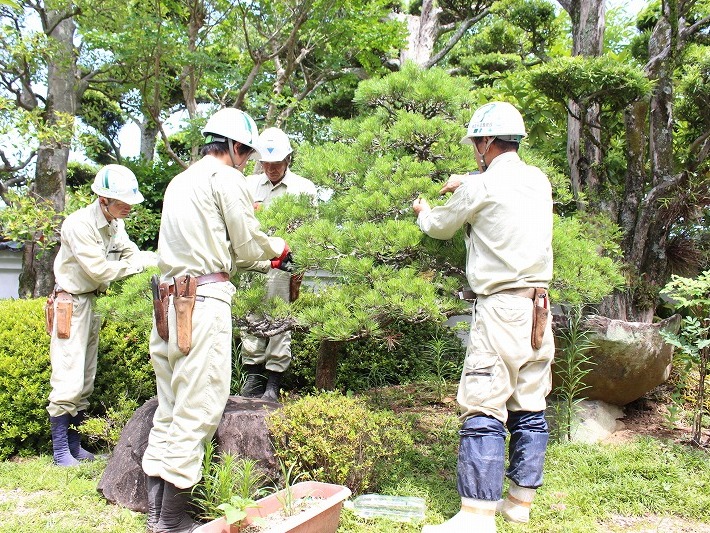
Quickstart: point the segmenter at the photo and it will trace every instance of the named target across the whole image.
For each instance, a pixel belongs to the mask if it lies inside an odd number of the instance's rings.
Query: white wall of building
[[[19,279],[22,269],[22,251],[5,248],[0,250],[0,299],[14,298],[18,298]]]

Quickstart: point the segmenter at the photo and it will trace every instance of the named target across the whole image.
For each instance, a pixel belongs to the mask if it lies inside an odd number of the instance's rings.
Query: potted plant
[[[343,503],[352,493],[346,486],[312,481],[307,481],[290,485],[274,494],[258,500],[251,506],[222,507],[230,510],[234,523],[228,523],[226,515],[199,527],[195,533],[239,533],[252,524],[259,525],[259,533],[336,533]]]

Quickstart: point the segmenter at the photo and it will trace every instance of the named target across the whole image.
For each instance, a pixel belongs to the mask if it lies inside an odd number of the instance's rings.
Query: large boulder
[[[590,340],[596,346],[587,353],[594,364],[584,379],[584,384],[589,387],[582,392],[583,396],[590,400],[599,400],[614,405],[623,406],[639,398],[668,379],[671,371],[673,348],[662,339],[660,331],[677,332],[680,326],[681,318],[678,314],[657,323],[628,322],[595,315],[591,315],[584,319],[582,326],[591,332]],[[563,357],[559,352],[557,358]]]
[[[134,511],[146,513],[147,509],[147,500],[145,478],[141,465],[141,461],[148,442],[148,436],[152,425],[153,417],[158,404],[156,397],[147,402],[136,411],[123,430],[118,443],[113,451],[97,489],[108,501],[128,508]],[[265,420],[265,415],[280,406],[279,404],[234,396],[229,399],[215,436],[218,451],[231,452],[257,461],[267,476],[274,478],[278,475],[278,465]]]

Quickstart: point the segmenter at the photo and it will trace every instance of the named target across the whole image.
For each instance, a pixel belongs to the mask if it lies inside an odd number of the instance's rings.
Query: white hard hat
[[[92,191],[99,196],[119,200],[130,205],[141,203],[144,199],[138,188],[138,183],[135,175],[130,169],[124,166],[115,164],[110,164],[100,169],[96,175],[93,183],[91,186]]]
[[[466,144],[473,144],[472,138],[485,136],[496,137],[506,141],[518,142],[526,136],[525,126],[520,112],[512,105],[506,102],[491,102],[481,107],[475,111],[469,123],[466,136],[462,138],[461,143]]]
[[[281,162],[293,151],[290,142],[289,138],[285,132],[278,128],[272,127],[265,130],[259,135],[259,149],[261,162]]]
[[[203,135],[207,138],[207,142],[224,142],[228,139],[235,141],[248,146],[258,151],[258,130],[255,121],[246,113],[235,108],[223,108],[214,113],[209,119],[202,131]]]

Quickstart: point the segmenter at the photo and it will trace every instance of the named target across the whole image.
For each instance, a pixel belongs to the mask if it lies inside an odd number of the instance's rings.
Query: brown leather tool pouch
[[[70,293],[64,292],[58,292],[55,298],[55,309],[57,333],[58,338],[63,339],[69,339],[70,337],[72,313],[73,313],[73,297]]]
[[[157,275],[153,275],[151,278],[151,286],[153,297],[153,305],[156,328],[159,335],[166,343],[169,339],[168,316],[167,311],[169,300],[167,293],[167,284],[163,284],[162,289]]]
[[[54,322],[54,305],[55,297],[56,293],[53,291],[48,297],[44,308],[45,314],[45,325],[47,334],[51,336]]]
[[[532,327],[531,342],[533,349],[537,350],[541,347],[549,315],[547,289],[543,288],[535,288],[535,294],[533,298],[533,314]]]
[[[196,293],[197,281],[194,277],[187,275],[174,278],[174,285],[175,293],[173,301],[176,313],[177,336],[178,347],[183,354],[188,355],[191,348],[192,326],[192,314],[194,309]]]
[[[303,274],[294,274],[296,275],[291,275],[289,283],[289,301],[293,302],[299,298],[300,292],[300,288],[303,278]]]

